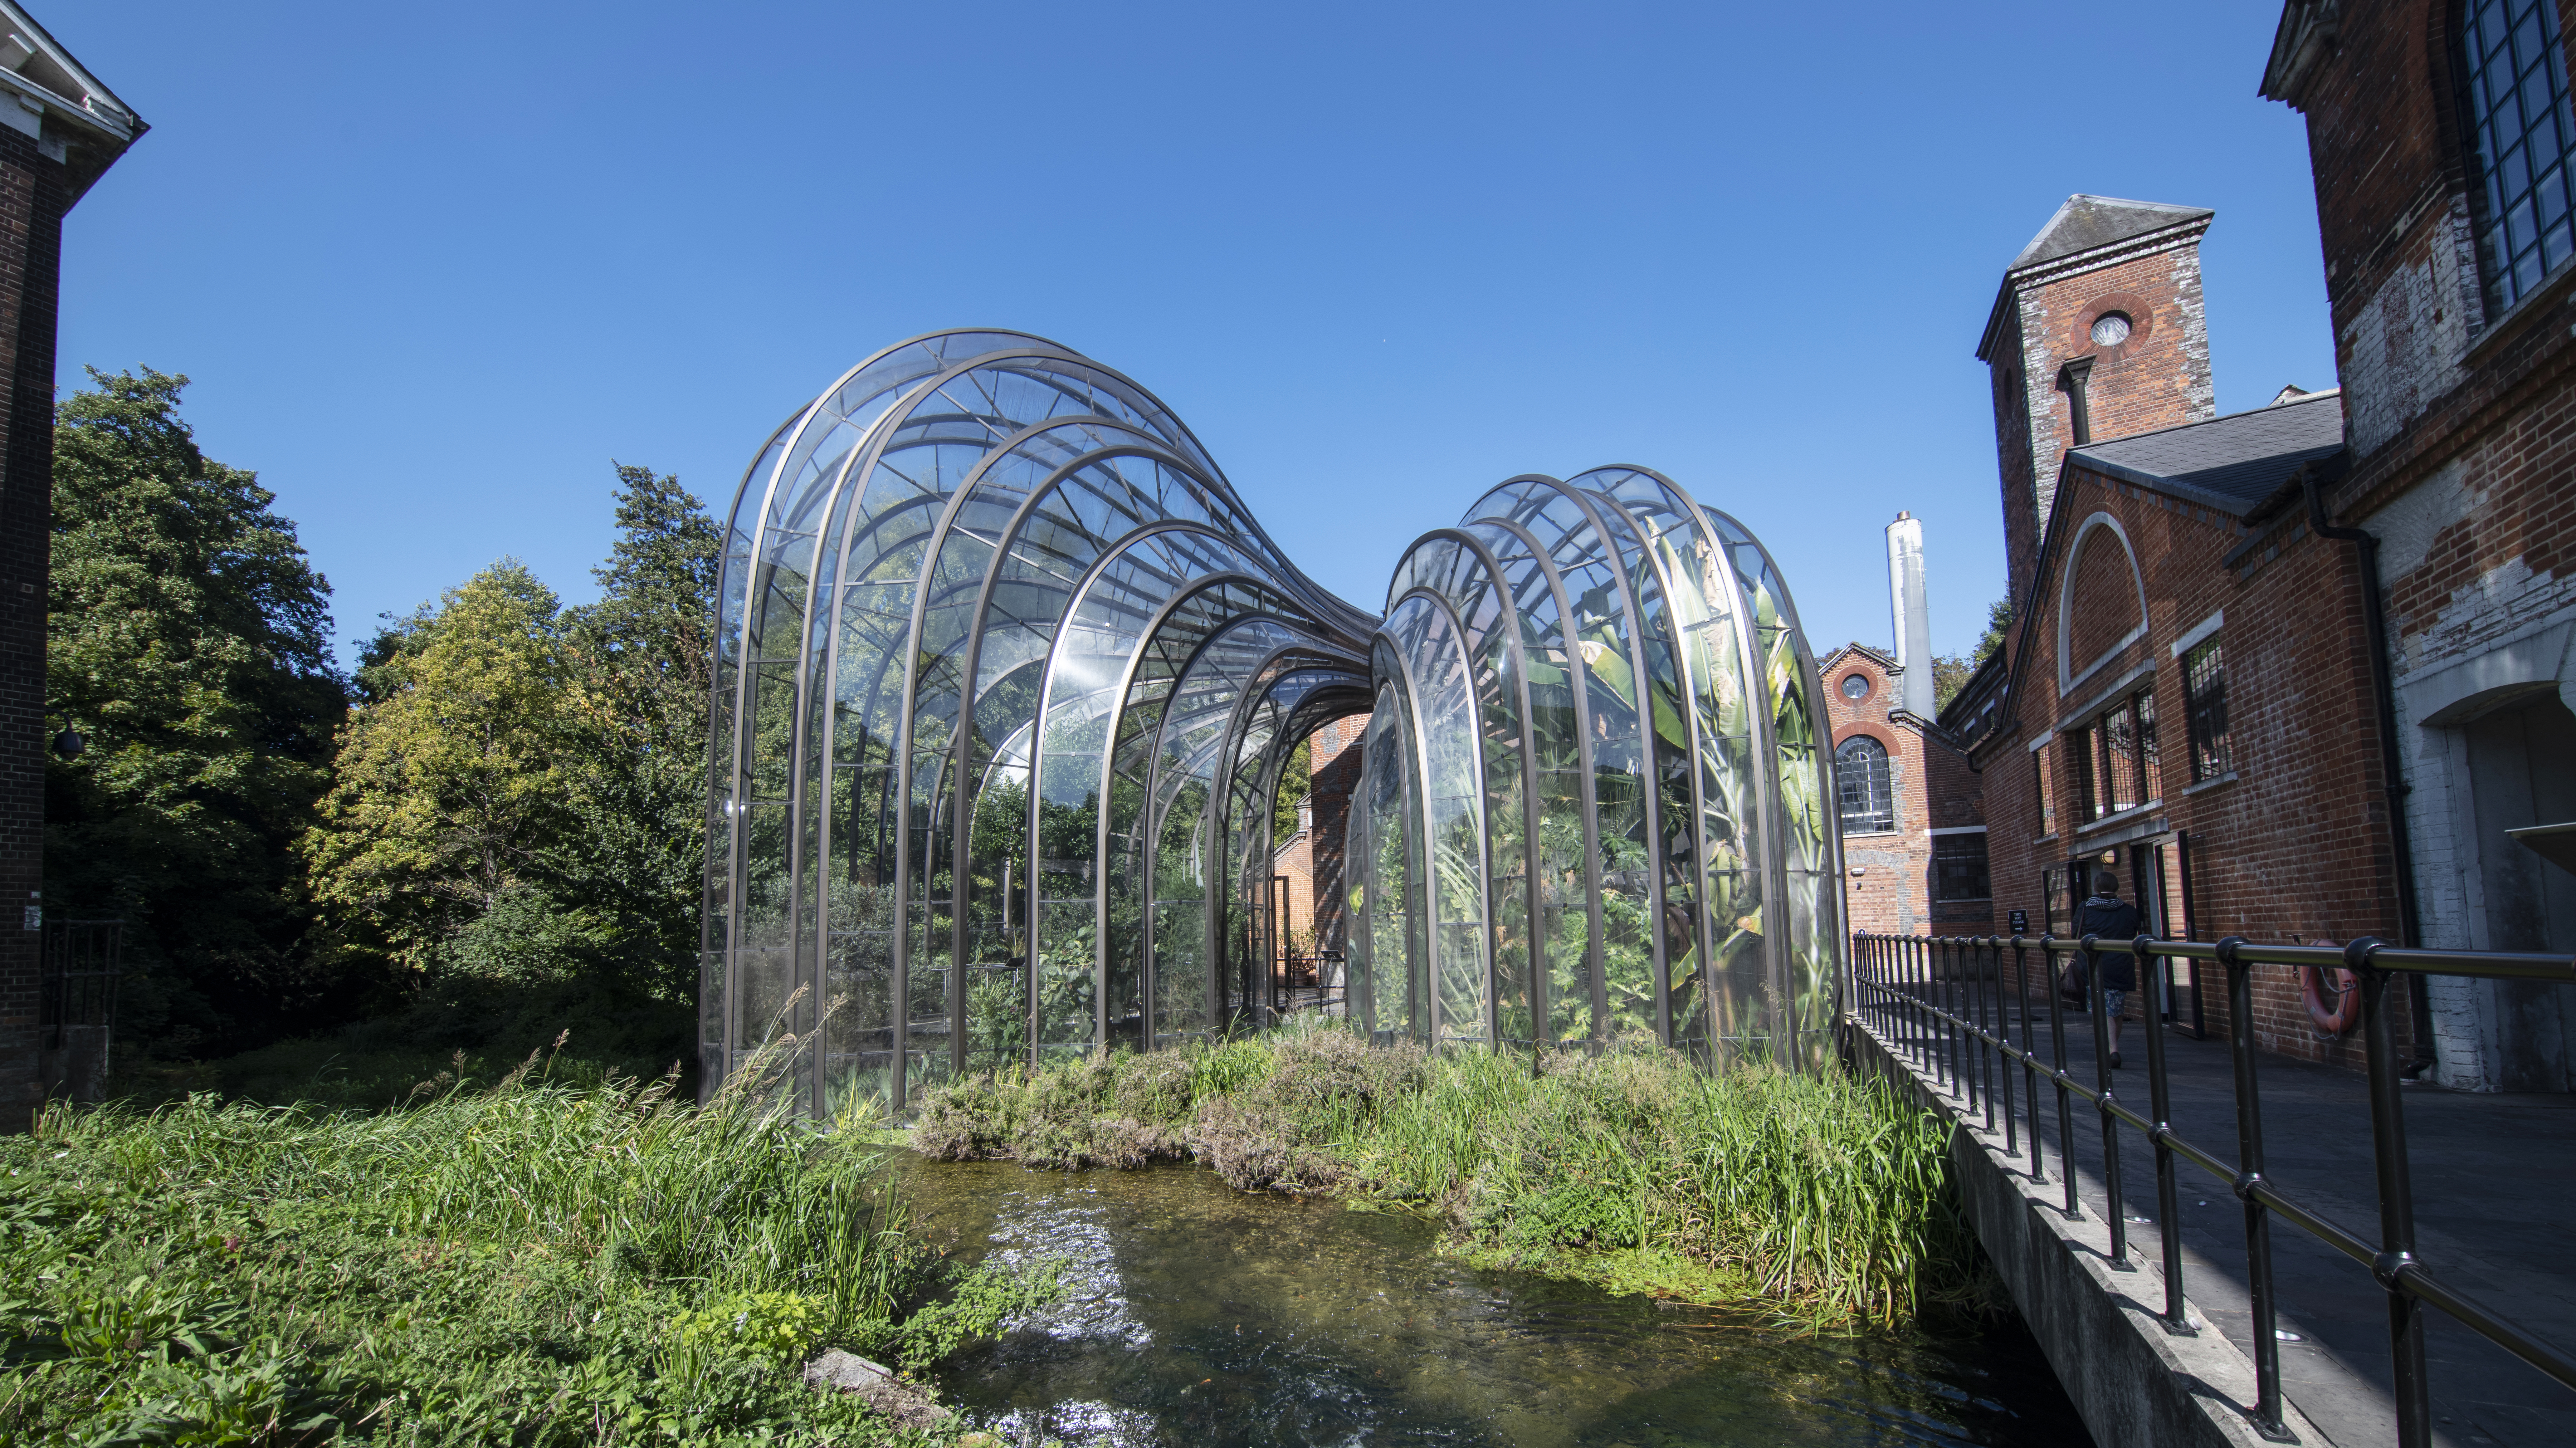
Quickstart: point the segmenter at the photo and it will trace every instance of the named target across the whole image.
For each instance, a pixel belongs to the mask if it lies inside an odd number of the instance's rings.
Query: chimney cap
[[[1910,512],[1906,510],[1901,510],[1896,516],[1896,521],[1907,521],[1910,517]]]

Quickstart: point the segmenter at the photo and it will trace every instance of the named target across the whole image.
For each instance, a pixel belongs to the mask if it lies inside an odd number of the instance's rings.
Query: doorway
[[[2576,821],[2576,717],[2553,690],[2486,713],[2459,726],[2466,748],[2475,866],[2471,879],[2472,911],[2483,919],[2486,949],[2561,954],[2576,953],[2576,876],[2548,862],[2507,835],[2511,829]],[[2576,1083],[2576,987],[2535,982],[2496,981],[2499,1086],[2505,1090],[2566,1091]]]

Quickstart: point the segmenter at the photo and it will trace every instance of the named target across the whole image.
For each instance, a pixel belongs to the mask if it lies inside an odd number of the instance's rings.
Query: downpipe
[[[2403,779],[2379,567],[2379,539],[2366,529],[2332,525],[2327,514],[2318,477],[2310,465],[2301,464],[2298,474],[2307,505],[2310,525],[2319,538],[2353,543],[2364,607],[2370,671],[2389,817],[2388,822],[2403,945],[2411,949],[2422,945],[2406,803],[2411,788]],[[2434,1062],[2427,978],[2422,973],[2408,972],[2409,999],[2415,1025],[2414,1058],[2404,1073],[2409,1079],[2420,1077]]]

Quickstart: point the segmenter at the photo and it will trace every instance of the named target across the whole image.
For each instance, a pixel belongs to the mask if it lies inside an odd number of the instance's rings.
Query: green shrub
[[[0,1142],[0,1442],[33,1444],[370,1442],[418,1444],[893,1442],[896,1434],[856,1402],[804,1387],[796,1363],[820,1345],[928,1359],[1044,1296],[1046,1282],[997,1270],[955,1271],[916,1241],[882,1171],[884,1151],[729,1096],[704,1110],[672,1101],[668,1083],[565,1087],[515,1073],[492,1091],[436,1088],[402,1109],[373,1116],[225,1103],[203,1095],[154,1111],[49,1109],[35,1135]]]
[[[1941,1125],[1871,1081],[1743,1067],[1713,1077],[1648,1041],[1532,1059],[1478,1052],[1431,1057],[1415,1046],[1372,1047],[1345,1029],[1307,1025],[1271,1036],[975,1078],[929,1095],[916,1138],[921,1150],[946,1158],[1013,1157],[1038,1166],[1131,1165],[1188,1152],[1243,1190],[1335,1191],[1361,1202],[1428,1211],[1448,1224],[1450,1248],[1483,1261],[1587,1277],[1622,1287],[1715,1299],[1759,1298],[1815,1322],[1904,1320],[1933,1300],[1977,1301],[1985,1292],[1972,1241],[1957,1214]]]

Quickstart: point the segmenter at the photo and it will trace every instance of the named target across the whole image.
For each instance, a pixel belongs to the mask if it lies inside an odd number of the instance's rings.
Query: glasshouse
[[[1648,1035],[1704,1060],[1814,1064],[1827,1054],[1843,959],[1838,852],[1815,666],[1777,567],[1749,531],[1654,472],[1632,466],[1507,480],[1401,554],[1379,616],[1330,594],[1279,552],[1186,425],[1131,380],[1060,345],[1022,334],[964,330],[911,340],[867,359],[781,425],[748,470],[730,511],[720,592],[701,1037],[706,1086],[762,1060],[818,1115],[868,1097],[892,1105],[951,1074],[1116,1048],[1150,1049],[1271,1023],[1283,1005],[1271,819],[1291,750],[1328,723],[1367,717],[1330,894],[1347,925],[1302,1002],[1388,1040],[1533,1053]]]

